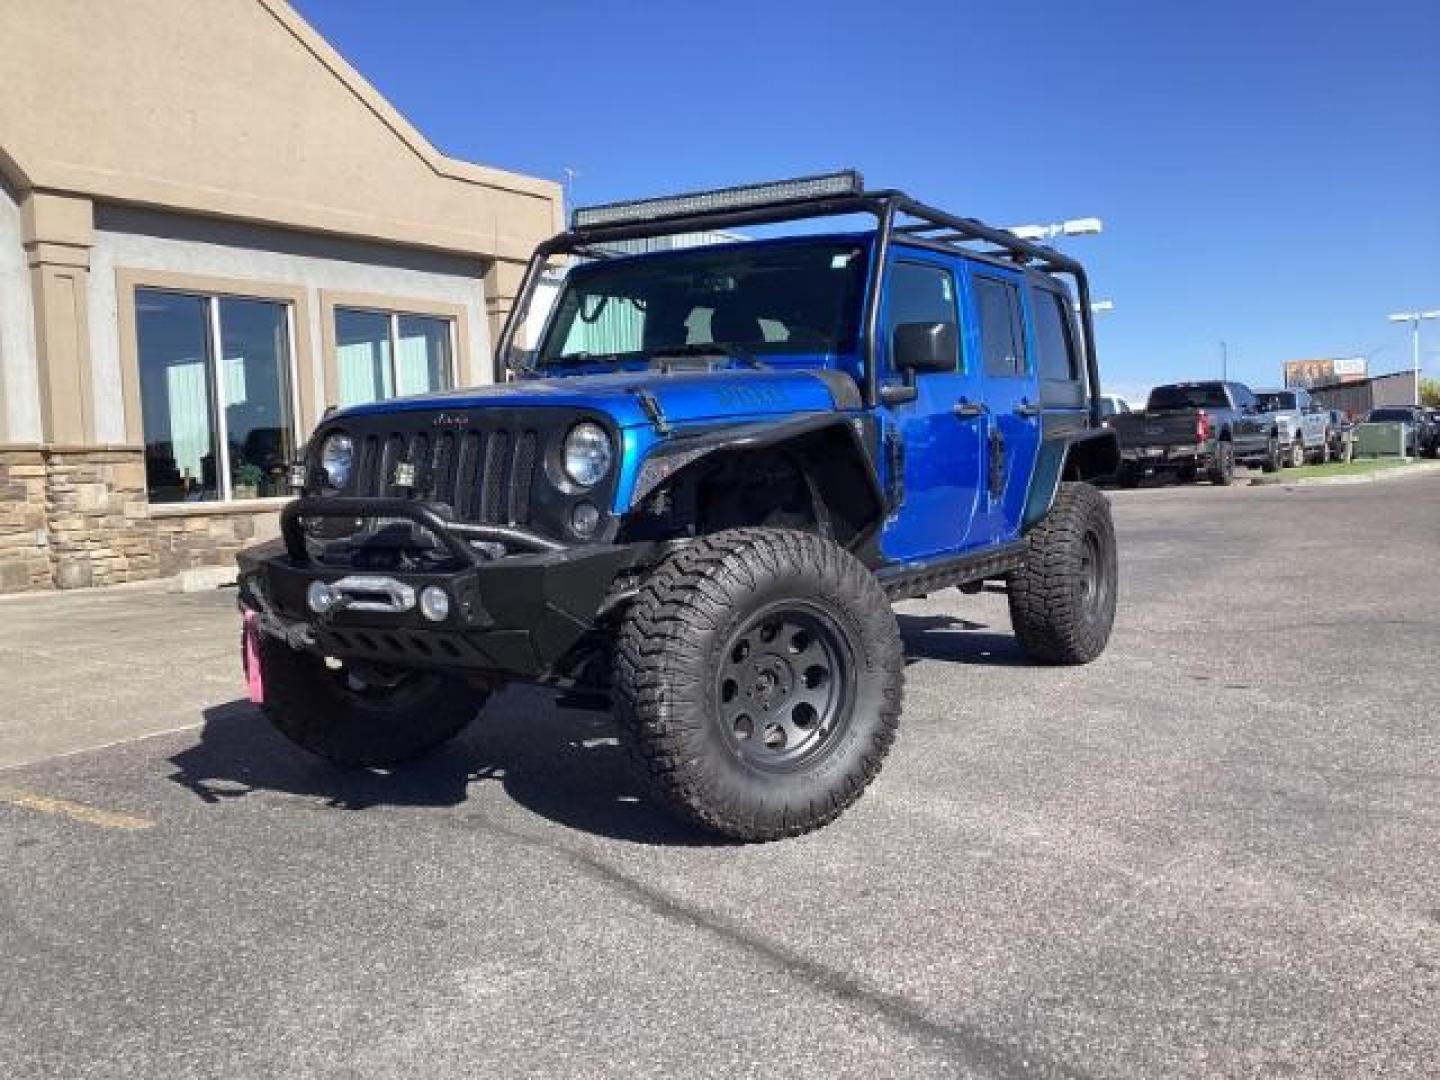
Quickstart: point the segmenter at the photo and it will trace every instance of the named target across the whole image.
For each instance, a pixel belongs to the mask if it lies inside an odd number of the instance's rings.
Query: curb
[[[1440,463],[1415,463],[1410,465],[1402,466],[1349,476],[1313,477],[1287,479],[1281,474],[1259,477],[1251,477],[1248,486],[1317,486],[1348,485],[1381,482],[1440,472]]]

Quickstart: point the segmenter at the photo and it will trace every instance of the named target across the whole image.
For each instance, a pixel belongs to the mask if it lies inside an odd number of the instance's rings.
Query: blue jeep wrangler
[[[890,603],[947,588],[1004,587],[1019,643],[1039,663],[1084,664],[1106,647],[1116,604],[1117,558],[1108,501],[1087,481],[1116,472],[1116,437],[1101,425],[1087,277],[1079,264],[1058,252],[888,190],[872,191],[852,172],[576,210],[571,229],[537,248],[496,351],[517,376],[509,383],[350,407],[324,418],[291,478],[300,495],[282,513],[282,538],[239,557],[250,690],[278,729],[302,747],[344,765],[391,766],[458,734],[497,687],[520,680],[610,703],[658,800],[702,827],[745,841],[796,835],[834,820],[875,777],[896,733],[902,699],[903,645]],[[863,229],[692,246],[664,238],[822,218],[860,219]],[[512,347],[546,269],[564,256],[570,268],[530,352]]]

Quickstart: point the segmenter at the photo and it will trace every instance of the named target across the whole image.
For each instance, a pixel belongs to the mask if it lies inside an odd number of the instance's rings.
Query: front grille
[[[367,434],[357,437],[355,475],[347,494],[362,497],[415,498],[450,505],[458,522],[529,525],[539,440],[537,431],[498,428],[481,431],[400,432]],[[414,487],[404,487],[394,484],[397,467],[403,463],[414,466]]]

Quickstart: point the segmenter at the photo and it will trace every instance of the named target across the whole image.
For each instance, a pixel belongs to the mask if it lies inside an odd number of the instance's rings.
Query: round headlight
[[[611,441],[605,430],[597,424],[587,421],[578,424],[570,430],[564,441],[563,467],[567,477],[580,487],[590,487],[603,478],[609,470],[613,455]]]
[[[327,477],[328,484],[332,487],[338,489],[346,486],[351,475],[354,458],[354,443],[350,436],[343,434],[333,434],[326,439],[322,446],[321,457],[321,465]]]

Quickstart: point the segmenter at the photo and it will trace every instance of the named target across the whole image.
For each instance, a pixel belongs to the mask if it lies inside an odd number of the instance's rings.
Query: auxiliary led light
[[[634,223],[679,216],[735,210],[831,196],[855,195],[864,191],[863,177],[855,169],[840,172],[646,199],[625,201],[575,209],[572,213],[572,228],[577,229]]]
[[[443,622],[448,618],[450,610],[450,600],[447,593],[438,586],[428,586],[419,593],[419,605],[422,615],[427,619],[433,622]]]
[[[326,582],[317,580],[310,583],[306,592],[307,605],[314,614],[323,615],[333,607],[337,598],[337,594]]]

